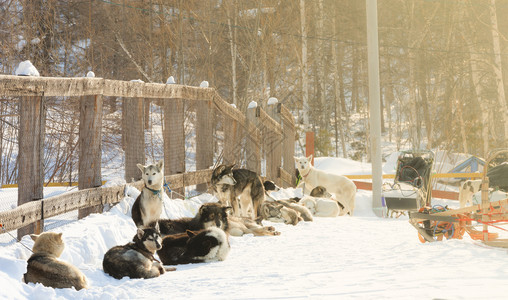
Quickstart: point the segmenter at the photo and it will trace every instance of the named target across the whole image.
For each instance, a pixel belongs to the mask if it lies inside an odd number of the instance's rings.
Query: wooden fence
[[[295,124],[292,114],[280,103],[247,109],[246,115],[221,98],[215,89],[178,85],[121,81],[98,78],[71,78],[29,77],[0,75],[0,99],[17,99],[19,104],[18,207],[12,210],[0,212],[0,222],[6,231],[18,229],[18,236],[43,230],[43,219],[78,209],[80,218],[94,212],[101,212],[103,204],[117,204],[124,196],[124,186],[101,187],[101,173],[103,102],[104,97],[122,98],[122,142],[124,154],[125,180],[140,189],[142,185],[140,172],[135,164],[146,162],[144,134],[147,127],[147,103],[158,101],[163,108],[162,137],[166,180],[171,183],[171,188],[181,190],[186,186],[197,185],[198,190],[205,191],[211,175],[211,170],[216,163],[236,163],[238,167],[245,167],[261,174],[261,162],[266,162],[264,176],[283,186],[290,186],[295,182],[294,161]],[[42,200],[44,176],[42,162],[46,115],[45,101],[49,97],[79,98],[79,150],[78,191]],[[186,154],[185,120],[189,115],[193,116],[193,125],[195,141],[195,157],[189,158]],[[188,172],[184,162],[194,158],[196,172]]]

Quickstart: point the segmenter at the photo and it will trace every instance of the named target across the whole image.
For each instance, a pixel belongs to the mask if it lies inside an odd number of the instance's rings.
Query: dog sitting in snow
[[[196,263],[206,262],[221,261],[225,260],[230,250],[228,237],[222,229],[215,227],[196,232],[188,230],[184,233],[169,235],[164,238],[162,242],[162,248],[156,252],[164,265],[170,265]]]
[[[152,223],[157,221],[159,219],[162,212],[163,204],[163,192],[164,174],[163,170],[164,164],[162,159],[157,164],[153,164],[145,166],[137,163],[137,167],[142,171],[142,179],[144,183],[144,186],[140,194],[135,201],[132,207],[132,218],[135,224],[138,228],[147,227]]]
[[[354,212],[356,191],[356,186],[351,180],[344,176],[325,172],[317,169],[311,165],[312,155],[308,157],[294,157],[297,168],[306,187],[310,190],[318,186],[323,186],[329,193],[334,194],[336,200],[344,206],[341,215],[349,213],[352,216]]]
[[[69,288],[73,287],[78,290],[88,287],[87,280],[84,274],[76,267],[68,263],[59,260],[58,258],[63,251],[65,246],[62,239],[62,233],[45,232],[39,235],[32,234],[31,237],[35,242],[32,249],[33,253],[27,263],[27,271],[24,275],[24,282],[40,283],[46,286],[56,288]]]

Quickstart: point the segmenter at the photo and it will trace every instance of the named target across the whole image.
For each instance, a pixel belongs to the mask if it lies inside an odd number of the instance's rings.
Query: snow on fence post
[[[196,102],[196,117],[197,121],[196,132],[196,170],[201,170],[208,169],[213,166],[213,120],[212,99],[208,99],[208,101],[200,101]],[[196,187],[196,191],[203,192],[207,190],[207,184],[199,184]]]
[[[123,129],[125,160],[125,178],[126,182],[136,181],[141,179],[141,173],[135,164],[139,163],[145,165],[145,152],[144,129],[144,99],[140,97],[129,97],[123,99],[123,108],[126,112],[122,114],[124,118],[123,123]]]
[[[249,132],[251,127],[249,124],[255,125],[251,128],[258,128],[258,118],[260,114],[260,109],[254,101],[249,104],[247,109],[246,116],[246,121],[247,123],[245,127],[247,131],[246,134],[246,168],[257,173],[257,174],[261,174],[261,167],[260,163],[261,153],[260,142],[262,141],[257,140],[257,132]]]
[[[80,97],[80,110],[79,133],[79,158],[78,187],[80,190],[102,186],[101,173],[101,152],[103,99],[102,95],[90,95]],[[103,209],[103,205],[96,205],[78,210],[78,218],[80,219],[85,217],[92,213],[100,213]]]
[[[21,98],[19,102],[20,125],[19,130],[19,145],[18,168],[18,206],[34,200],[38,200],[43,198],[43,184],[44,180],[43,163],[43,147],[45,128],[45,115],[44,98],[41,96],[27,96]],[[32,233],[41,233],[43,229],[43,220],[18,229],[18,239],[21,239],[24,235]]]
[[[184,120],[184,100],[182,99],[170,98],[172,99],[163,99],[164,119],[164,128],[163,132],[164,148],[164,172],[166,176],[169,175],[185,173],[185,143]],[[184,194],[184,188],[178,188],[173,190],[180,194]]]
[[[283,135],[269,130],[268,137],[268,147],[266,152],[267,166],[266,165],[267,173],[267,178],[274,180],[275,183],[280,186],[282,185],[281,175],[282,159],[282,149]],[[278,103],[277,99],[272,97],[268,100],[267,111],[268,115],[278,123],[282,126],[281,122],[280,113],[280,103]]]
[[[283,136],[283,170],[287,173],[289,178],[282,180],[287,183],[283,187],[293,186],[296,182],[295,167],[294,159],[295,147],[295,130],[294,117],[285,106],[281,105],[280,111],[282,124]],[[287,181],[290,180],[290,182]]]

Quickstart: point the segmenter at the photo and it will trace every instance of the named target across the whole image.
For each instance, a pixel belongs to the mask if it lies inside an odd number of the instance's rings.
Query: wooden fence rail
[[[215,89],[171,84],[163,84],[113,80],[98,78],[65,78],[0,75],[0,98],[13,97],[19,101],[20,130],[19,135],[19,161],[18,176],[18,208],[0,214],[0,221],[7,229],[18,229],[18,237],[42,230],[44,218],[77,209],[81,218],[93,212],[100,212],[104,203],[113,203],[123,196],[123,187],[101,188],[101,143],[103,103],[105,97],[113,97],[122,101],[122,146],[124,153],[125,181],[130,182],[139,180],[141,175],[135,164],[145,162],[146,158],[144,134],[149,125],[147,121],[149,102],[157,100],[164,109],[163,129],[165,173],[175,190],[183,191],[184,186],[197,185],[198,190],[204,191],[210,178],[211,168],[218,162],[236,163],[238,167],[245,167],[260,173],[262,161],[266,161],[266,177],[276,181],[279,185],[288,186],[294,184],[294,149],[295,129],[294,118],[282,104],[264,108],[258,106],[253,114],[242,112],[221,98]],[[79,128],[79,149],[78,191],[43,200],[43,169],[41,159],[44,148],[44,134],[47,97],[78,97],[80,105]],[[194,159],[196,172],[186,173],[185,127],[183,123],[189,115],[194,116],[195,155]],[[221,142],[217,142],[216,137],[222,137]]]
[[[142,179],[138,181],[124,185],[109,187],[102,187],[79,190],[48,198],[29,202],[18,206],[14,209],[8,211],[0,212],[0,221],[3,227],[7,231],[12,231],[26,226],[32,223],[56,216],[79,209],[87,208],[99,205],[111,204],[115,204],[119,202],[124,198],[127,185],[132,186],[140,190],[143,186]],[[199,171],[165,176],[166,181],[170,183],[172,189],[176,189],[191,185],[195,185],[209,182],[212,170],[203,170]]]

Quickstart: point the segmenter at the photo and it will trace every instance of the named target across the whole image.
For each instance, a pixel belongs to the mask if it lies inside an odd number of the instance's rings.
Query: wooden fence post
[[[260,144],[261,142],[258,138],[257,132],[250,132],[254,129],[248,124],[254,125],[257,129],[258,122],[258,118],[260,113],[260,108],[256,106],[247,109],[246,128],[246,168],[257,173],[257,174],[261,174],[261,167],[260,163],[261,157],[261,151]]]
[[[282,184],[280,170],[282,166],[282,150],[283,136],[272,132],[270,134],[270,138],[271,142],[267,154],[267,177],[273,180],[277,185],[281,186]],[[281,121],[280,115],[281,103],[275,103],[273,104],[268,104],[267,108],[267,112],[269,116],[282,126]],[[270,170],[270,174],[268,177],[268,170]]]
[[[140,180],[141,178],[141,173],[135,164],[139,163],[145,165],[145,150],[144,127],[144,98],[123,98],[123,108],[125,111],[124,115],[123,130],[122,129],[125,143],[124,147],[125,155],[125,180],[128,182]]]
[[[238,133],[239,129],[238,128],[238,122],[235,120],[224,116],[223,127],[224,136],[223,159],[223,164],[232,164],[234,163],[239,164],[240,160],[239,154],[241,150],[241,141],[240,136]]]
[[[101,174],[101,154],[103,99],[102,95],[80,96],[80,111],[79,134],[79,160],[78,189],[84,189],[98,187],[102,185]],[[100,213],[103,209],[103,205],[97,205],[91,207],[80,209],[78,213],[78,218],[80,219],[85,217],[92,213]]]
[[[294,118],[287,108],[282,105],[281,106],[280,110],[283,129],[283,168],[292,178],[288,186],[294,186],[296,182],[295,167],[294,157],[295,151],[294,152],[295,144],[295,136],[296,132],[295,129]],[[284,187],[288,187],[285,184]]]
[[[210,100],[205,102],[197,102],[196,113],[197,124],[196,129],[196,170],[201,170],[210,168],[213,164],[213,124],[212,101]],[[207,190],[207,184],[200,184],[196,186],[196,191],[203,192]]]
[[[33,97],[22,97],[19,101],[19,131],[18,178],[18,206],[34,200],[38,200],[43,198],[43,193],[44,173],[42,160],[43,156],[45,129],[45,110],[43,97],[39,96]],[[18,229],[18,239],[21,239],[24,235],[32,233],[41,233],[43,230],[43,220]]]
[[[184,101],[181,99],[163,99],[164,117],[164,130],[163,134],[164,144],[164,171],[165,175],[169,175],[185,173],[185,145],[184,116]],[[184,188],[172,189],[176,192],[183,195],[184,193]],[[171,182],[169,182],[170,188],[171,186]]]

